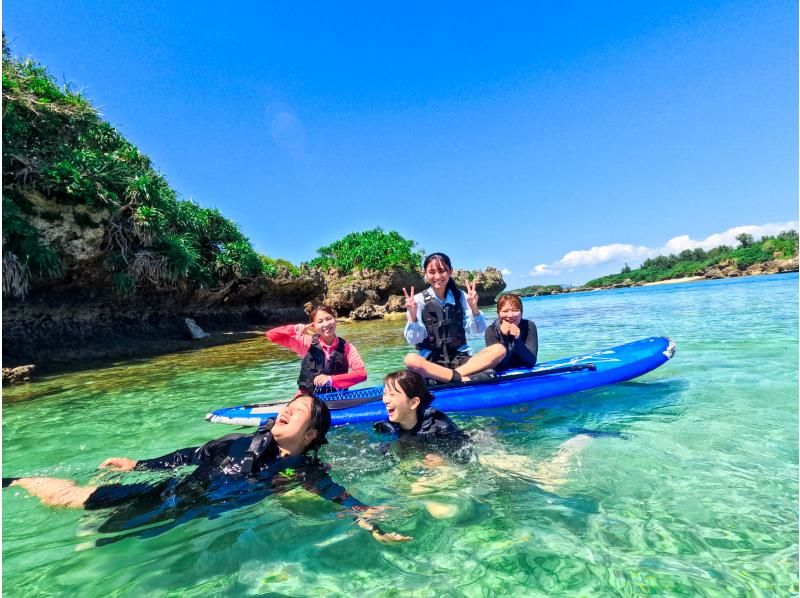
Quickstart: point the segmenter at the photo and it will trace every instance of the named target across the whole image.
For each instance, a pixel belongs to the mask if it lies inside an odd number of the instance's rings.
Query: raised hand
[[[472,311],[473,315],[477,315],[479,311],[478,306],[478,301],[479,297],[477,291],[476,292],[477,279],[471,282],[468,278],[465,282],[466,290],[466,296],[468,305]]]
[[[133,470],[138,461],[127,458],[117,457],[113,457],[105,460],[99,465],[99,469],[107,468],[120,471],[128,471]]]
[[[417,312],[418,306],[414,298],[414,287],[412,286],[409,294],[404,287],[403,291],[405,299],[405,305],[407,312],[407,317],[409,322],[417,322]]]

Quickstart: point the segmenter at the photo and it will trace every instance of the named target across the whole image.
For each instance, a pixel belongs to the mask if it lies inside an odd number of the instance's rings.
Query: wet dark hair
[[[307,397],[311,400],[310,413],[310,417],[308,429],[315,430],[317,434],[310,444],[306,447],[306,451],[310,451],[314,452],[314,459],[318,459],[316,453],[322,445],[327,443],[326,435],[330,428],[331,420],[330,410],[323,400],[313,395],[305,394],[294,398],[290,403],[302,398]]]
[[[319,304],[313,308],[309,314],[309,322],[313,323],[316,316],[319,311],[322,311],[329,314],[335,318],[337,317],[335,310],[329,306],[324,304]]]
[[[423,275],[430,263],[438,261],[445,265],[452,275],[453,268],[450,258],[446,254],[439,252],[435,252],[426,256],[423,261]],[[446,286],[446,291],[448,290],[453,294],[454,301],[459,302],[461,297],[460,291],[455,283],[451,275]]]
[[[384,384],[396,391],[398,386],[405,394],[408,398],[419,397],[420,403],[417,408],[417,415],[420,420],[424,412],[430,405],[434,398],[429,389],[423,377],[418,373],[408,370],[401,370],[386,375],[384,379]]]

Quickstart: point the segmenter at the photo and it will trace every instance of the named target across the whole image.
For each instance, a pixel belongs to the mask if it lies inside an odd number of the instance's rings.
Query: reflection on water
[[[474,437],[475,461],[432,470],[422,466],[423,455],[408,455],[398,464],[382,455],[384,440],[367,425],[337,428],[323,454],[335,478],[365,503],[388,505],[383,526],[414,537],[411,543],[388,547],[376,543],[330,503],[297,490],[211,518],[196,518],[153,538],[125,538],[106,546],[94,547],[108,514],[47,509],[14,488],[3,491],[3,582],[7,595],[273,594],[278,595],[472,595],[744,594],[797,594],[798,455],[797,420],[797,275],[777,276],[527,299],[524,312],[538,324],[543,361],[666,333],[677,342],[677,358],[640,380],[538,403],[460,415],[454,419]],[[229,345],[58,375],[4,390],[4,475],[50,475],[90,482],[101,459],[113,455],[148,457],[207,441],[237,428],[206,423],[203,414],[214,408],[291,395],[300,363],[293,353],[257,338]],[[407,348],[401,336],[403,320],[340,324],[338,333],[358,346],[370,372],[367,385],[379,384],[383,375],[399,367]]]

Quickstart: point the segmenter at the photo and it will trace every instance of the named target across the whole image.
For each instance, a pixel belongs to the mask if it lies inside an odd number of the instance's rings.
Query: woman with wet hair
[[[392,434],[402,442],[409,446],[417,446],[427,450],[433,449],[455,461],[464,462],[470,460],[471,452],[468,448],[469,438],[443,412],[431,407],[433,397],[423,377],[413,371],[401,370],[387,375],[384,380],[384,389],[383,400],[388,416],[388,421],[378,422],[374,427],[379,433]],[[430,464],[441,462],[441,456],[436,454],[427,454],[426,461]]]
[[[265,332],[268,339],[295,352],[302,358],[301,369],[298,379],[299,393],[321,394],[346,389],[367,379],[367,373],[363,362],[355,346],[336,335],[336,315],[334,310],[326,305],[318,305],[309,313],[309,323],[280,326]]]
[[[393,542],[411,539],[397,534],[384,532],[371,521],[378,511],[366,507],[332,480],[318,460],[317,451],[325,443],[331,420],[328,408],[323,401],[313,396],[301,395],[292,400],[275,420],[251,434],[230,434],[196,447],[184,448],[154,459],[136,460],[123,457],[113,457],[103,461],[98,468],[120,471],[153,471],[174,470],[180,467],[196,467],[190,474],[181,478],[171,477],[156,483],[112,484],[80,487],[70,480],[42,477],[3,478],[3,486],[21,487],[47,505],[92,510],[125,506],[100,527],[100,532],[125,530],[169,519],[163,526],[144,530],[148,535],[171,528],[187,519],[203,515],[213,517],[223,511],[254,503],[273,493],[297,484],[343,506],[355,509],[354,519],[380,542]]]
[[[477,281],[466,281],[466,292],[459,290],[452,278],[452,265],[449,257],[442,253],[434,253],[425,257],[423,264],[424,276],[431,287],[420,293],[414,294],[414,288],[404,292],[406,302],[407,318],[404,335],[408,343],[414,345],[418,352],[407,354],[404,361],[407,368],[437,382],[456,382],[467,381],[473,375],[493,367],[505,357],[505,349],[501,346],[487,347],[474,356],[467,342],[467,336],[483,333],[487,327],[484,318],[478,307]]]

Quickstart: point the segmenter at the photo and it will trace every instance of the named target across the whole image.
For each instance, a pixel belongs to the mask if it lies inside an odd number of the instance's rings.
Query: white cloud
[[[502,274],[506,276],[512,274],[512,271],[507,268],[502,268],[501,273]]]
[[[746,232],[757,239],[766,235],[773,235],[789,229],[798,230],[798,221],[792,221],[783,223],[770,223],[762,225],[749,225],[734,227],[720,233],[713,234],[702,240],[693,240],[687,235],[676,236],[666,242],[662,247],[654,248],[617,243],[594,247],[590,249],[570,251],[555,263],[537,265],[529,272],[530,276],[556,275],[565,270],[590,267],[612,262],[641,260],[659,255],[676,254],[687,249],[702,248],[706,250],[722,245],[737,246],[736,236]]]
[[[744,233],[750,234],[757,239],[766,235],[774,235],[789,229],[798,230],[798,221],[791,221],[783,223],[770,223],[762,225],[749,225],[734,227],[723,232],[713,234],[702,240],[693,240],[687,235],[678,236],[669,240],[659,252],[663,254],[676,253],[689,249],[701,248],[707,250],[721,245],[738,246],[737,236]]]

